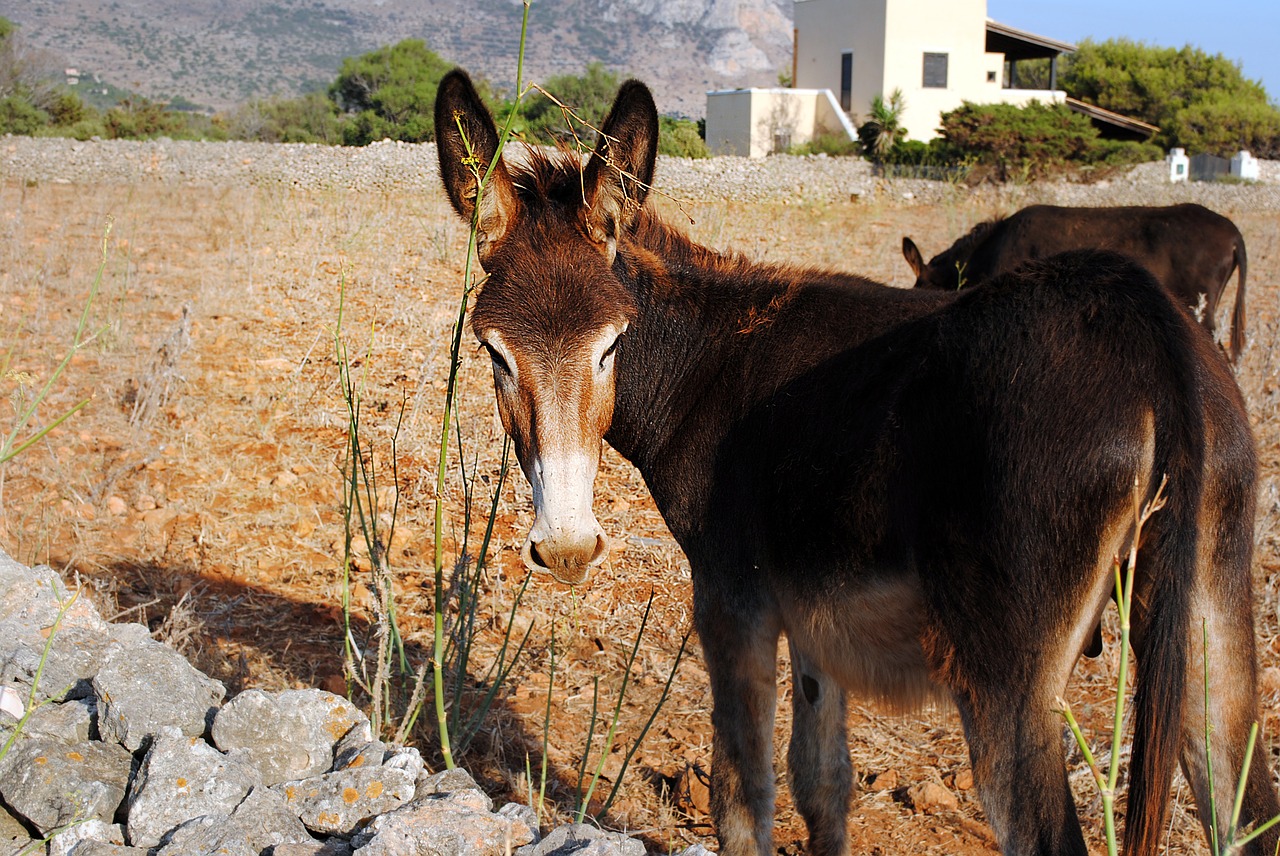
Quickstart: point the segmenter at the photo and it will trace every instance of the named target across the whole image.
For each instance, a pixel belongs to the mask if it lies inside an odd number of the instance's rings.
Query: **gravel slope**
[[[361,190],[433,190],[439,186],[434,145],[386,141],[361,148],[237,142],[141,141],[94,141],[0,136],[0,178],[69,183],[128,183],[140,181],[218,185],[271,184],[310,187],[343,187]],[[764,159],[722,157],[700,160],[660,157],[657,188],[679,198],[696,201],[732,198],[741,201],[784,200],[824,201],[885,199],[909,203],[938,202],[958,195],[1016,197],[1027,189],[1025,185],[967,188],[943,182],[874,178],[869,162],[853,158],[777,156]],[[1192,200],[1219,210],[1243,205],[1255,210],[1280,210],[1280,161],[1261,162],[1261,182],[1246,185],[1225,183],[1168,184],[1164,163],[1143,164],[1092,184],[1053,181],[1036,183],[1036,200],[1069,205],[1170,204]]]

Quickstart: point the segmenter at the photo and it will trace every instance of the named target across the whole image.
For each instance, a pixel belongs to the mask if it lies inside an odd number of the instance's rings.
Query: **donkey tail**
[[[1125,838],[1126,856],[1155,856],[1162,836],[1173,776],[1182,751],[1193,586],[1197,573],[1200,533],[1199,511],[1205,486],[1206,431],[1193,342],[1173,324],[1167,337],[1168,394],[1155,397],[1154,481],[1166,476],[1166,505],[1146,523],[1135,579],[1139,595],[1145,596],[1145,611],[1134,640],[1137,657],[1133,747]],[[1148,502],[1156,491],[1153,484],[1147,495]]]
[[[1232,316],[1232,323],[1230,341],[1230,356],[1232,364],[1236,364],[1244,346],[1246,338],[1246,298],[1247,254],[1243,237],[1238,232],[1235,243],[1235,265],[1238,273],[1236,293]]]

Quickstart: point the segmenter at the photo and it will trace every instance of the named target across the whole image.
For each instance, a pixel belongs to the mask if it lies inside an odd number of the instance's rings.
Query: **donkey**
[[[1233,272],[1239,271],[1232,315],[1229,352],[1232,363],[1237,361],[1245,343],[1247,253],[1243,236],[1231,220],[1200,205],[1187,203],[1164,207],[1065,207],[1041,205],[1029,206],[1004,219],[981,223],[925,265],[920,251],[908,236],[903,239],[903,255],[917,277],[916,287],[952,289],[985,281],[1026,261],[1073,249],[1097,248],[1114,250],[1133,258],[1148,269],[1169,290],[1175,300],[1191,308],[1212,338],[1216,330],[1216,311]]]
[[[1224,798],[1211,818],[1204,731],[1206,676],[1199,621],[1208,621],[1213,780],[1236,782],[1257,704],[1250,568],[1257,464],[1243,403],[1226,364],[1144,269],[1113,253],[1081,252],[1055,257],[961,294],[886,287],[849,274],[761,264],[696,245],[645,204],[655,171],[659,121],[650,91],[636,80],[622,85],[592,155],[531,151],[520,165],[496,162],[481,192],[478,179],[500,144],[494,123],[464,71],[454,69],[440,83],[435,110],[441,178],[454,209],[478,228],[478,255],[487,275],[473,306],[471,328],[491,359],[498,409],[533,492],[535,520],[523,547],[524,562],[568,584],[581,584],[606,558],[608,543],[591,509],[602,440],[636,464],[693,570],[694,614],[713,691],[712,811],[723,855],[771,854],[775,784],[771,761],[778,642],[785,632],[793,666],[794,725],[789,748],[790,785],[816,854],[846,854],[852,775],[846,735],[846,692],[904,707],[947,696],[959,707],[980,799],[1006,854],[1086,854],[1066,775],[1061,723],[1053,706],[1112,591],[1112,561],[1132,541],[1134,499],[1150,500],[1167,475],[1169,504],[1143,528],[1134,599],[1138,689],[1126,835],[1130,854],[1156,853],[1174,766],[1182,760],[1206,824],[1230,821]],[[1279,811],[1263,752],[1248,769],[1243,822],[1254,823]],[[1248,852],[1272,852],[1274,832]]]

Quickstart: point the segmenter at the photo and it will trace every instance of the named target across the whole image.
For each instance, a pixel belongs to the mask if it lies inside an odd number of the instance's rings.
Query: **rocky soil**
[[[128,183],[140,180],[229,186],[274,185],[365,190],[434,190],[440,185],[434,144],[412,144],[388,141],[362,148],[334,147],[311,144],[216,143],[166,140],[144,141],[84,141],[6,136],[0,139],[0,177],[63,183]],[[820,156],[778,156],[762,159],[723,157],[706,159],[660,158],[658,190],[679,200],[698,202],[725,199],[747,202],[788,200],[810,202],[888,199],[926,204],[962,197],[1016,197],[1027,192],[1028,185],[981,186],[972,188],[946,182],[874,177],[871,164],[859,158],[835,158]],[[1067,205],[1161,205],[1192,200],[1216,209],[1242,204],[1254,210],[1280,210],[1280,161],[1260,162],[1261,181],[1252,184],[1216,183],[1169,184],[1163,161],[1115,171],[1090,183],[1058,181],[1036,183],[1037,199]]]
[[[560,827],[543,838],[533,809],[512,802],[498,808],[462,769],[431,773],[416,749],[382,743],[374,737],[368,718],[344,698],[322,690],[244,691],[226,701],[224,685],[200,672],[140,624],[109,624],[49,567],[28,568],[0,552],[0,849],[0,854],[187,856],[195,854],[302,856],[399,856],[420,853],[459,856],[645,856],[642,842],[582,824]],[[707,851],[695,844],[681,856],[699,856]]]

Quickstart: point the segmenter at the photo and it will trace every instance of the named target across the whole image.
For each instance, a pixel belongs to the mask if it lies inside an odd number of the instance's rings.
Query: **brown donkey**
[[[790,784],[816,854],[845,854],[852,775],[845,732],[846,690],[901,706],[949,696],[960,710],[982,805],[1006,854],[1086,854],[1066,775],[1061,721],[1052,708],[1112,592],[1112,562],[1131,538],[1134,496],[1149,499],[1167,474],[1169,503],[1144,529],[1134,602],[1138,681],[1126,838],[1130,854],[1156,853],[1174,768],[1181,759],[1207,825],[1211,820],[1204,738],[1202,618],[1208,623],[1213,779],[1219,784],[1217,824],[1225,829],[1247,737],[1257,712],[1250,568],[1256,461],[1242,402],[1225,363],[1145,270],[1114,254],[1087,252],[1059,256],[960,295],[884,287],[858,277],[795,267],[761,265],[695,245],[644,205],[655,167],[659,122],[650,92],[637,81],[622,86],[592,157],[532,152],[520,167],[499,163],[478,200],[475,169],[493,157],[500,138],[466,74],[454,70],[440,84],[435,117],[443,182],[456,212],[479,223],[479,256],[488,275],[474,306],[472,329],[491,355],[499,411],[533,489],[536,518],[523,553],[527,564],[579,584],[608,549],[590,506],[602,439],[636,464],[693,569],[695,615],[714,694],[713,811],[723,855],[772,854],[775,673],[779,635],[786,633],[794,671],[794,725],[789,748]],[[1263,751],[1248,772],[1243,823],[1254,823],[1278,811]],[[1274,832],[1248,852],[1272,852]]]
[[[1238,276],[1230,330],[1229,357],[1237,362],[1246,340],[1246,298],[1247,254],[1243,236],[1231,220],[1198,204],[1186,203],[1160,207],[1071,207],[1032,205],[1004,219],[981,222],[927,264],[911,238],[903,237],[903,255],[917,277],[916,287],[955,289],[981,282],[1015,268],[1025,261],[1077,249],[1109,249],[1127,255],[1146,267],[1177,301],[1199,315],[1201,325],[1213,336],[1216,332],[1217,309],[1234,271]]]

